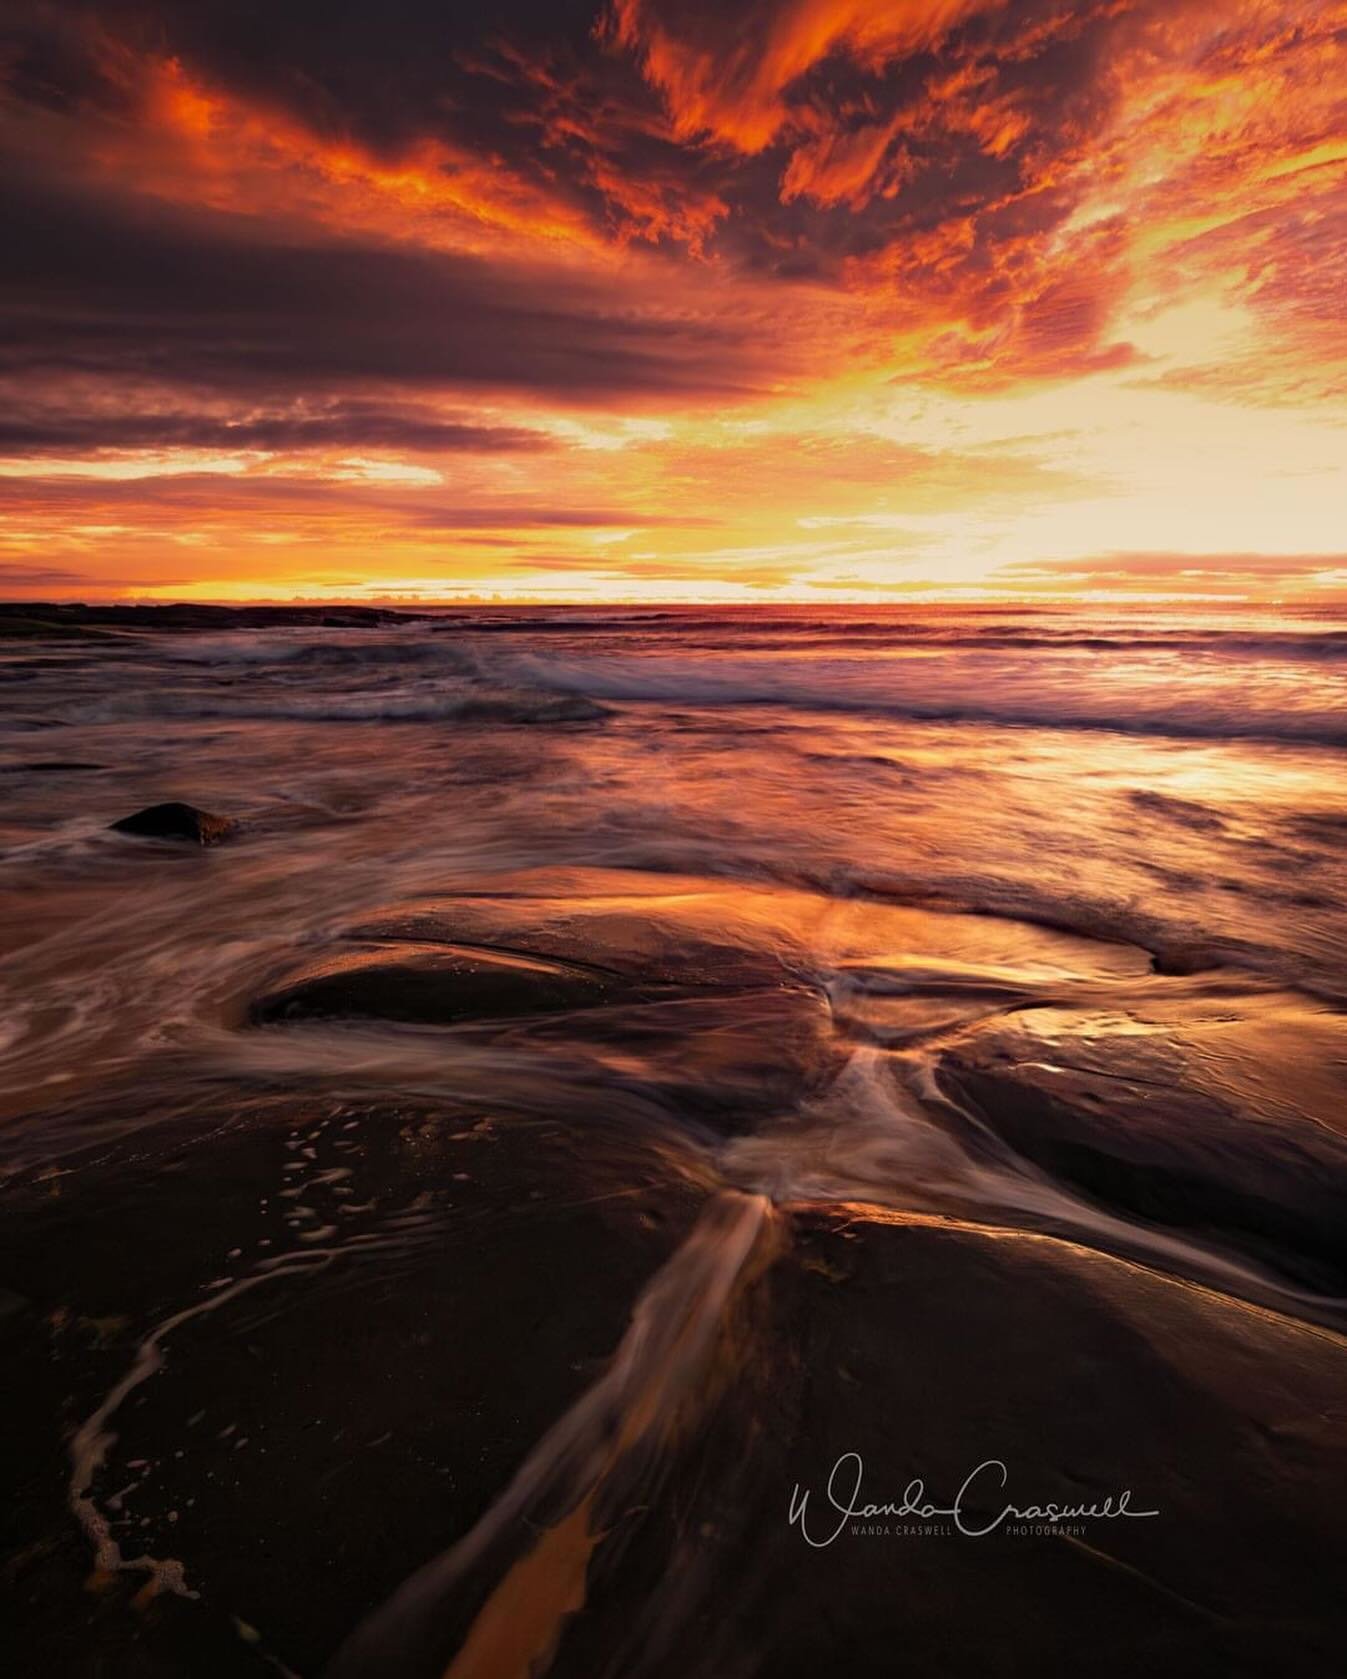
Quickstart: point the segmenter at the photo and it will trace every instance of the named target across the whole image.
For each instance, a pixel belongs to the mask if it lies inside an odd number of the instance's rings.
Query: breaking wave
[[[1271,681],[1253,689],[1238,668],[1184,690],[1149,673],[1147,682],[1124,683],[1115,670],[1092,691],[1089,668],[1064,668],[1016,659],[989,660],[976,654],[951,655],[937,665],[926,659],[763,660],[723,655],[703,660],[659,658],[546,657],[526,651],[497,662],[495,673],[523,686],[598,700],[696,707],[790,707],[813,711],[864,713],[922,722],[991,724],[1214,739],[1254,738],[1325,747],[1347,746],[1347,723],[1341,710],[1325,709],[1314,692]]]

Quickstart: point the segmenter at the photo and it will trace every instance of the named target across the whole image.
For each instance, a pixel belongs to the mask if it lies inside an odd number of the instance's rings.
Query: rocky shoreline
[[[97,637],[10,648],[0,918],[7,954],[0,1038],[0,1353],[8,1379],[0,1585],[16,1670],[90,1679],[534,1679],[812,1679],[818,1672],[1189,1676],[1326,1679],[1341,1647],[1343,1432],[1347,1019],[1340,1006],[1343,801],[1319,747],[925,721],[763,702],[762,664],[795,669],[795,694],[846,687],[852,654],[754,651],[738,621],[689,665],[661,630],[495,627],[487,651],[442,625],[254,625],[189,607],[186,619],[88,620]],[[1032,687],[1036,646],[1007,681]]]
[[[19,1611],[19,1648],[54,1672],[154,1675],[325,1671],[358,1625],[434,1557],[466,1544],[537,1443],[578,1405],[631,1338],[633,1309],[695,1239],[726,1180],[697,1132],[525,1107],[336,1101],[318,1091],[233,1099],[8,1185],[4,1275],[20,1284],[3,1323],[19,1403],[6,1445],[16,1489],[8,1584]],[[832,1660],[878,1676],[902,1660],[962,1675],[996,1670],[1010,1638],[1018,1668],[1128,1673],[1141,1661],[1203,1671],[1321,1673],[1339,1620],[1326,1585],[1343,1553],[1331,1490],[1345,1465],[1333,1412],[1347,1368],[1341,1337],[1069,1240],[995,1227],[956,1211],[903,1212],[901,1177],[891,1207],[856,1199],[832,1207],[786,1192],[728,1278],[701,1376],[676,1405],[659,1376],[648,1442],[597,1479],[587,1560],[534,1635],[559,1675],[591,1673],[618,1654],[637,1671],[813,1673]],[[765,1030],[782,1067],[797,1063],[791,1106],[834,1078],[800,1036],[807,1014],[763,1014],[754,999],[797,995],[790,964],[755,959],[742,929],[772,907],[766,892],[738,926],[712,908],[721,889],[706,881],[654,896],[604,909],[596,886],[550,919],[519,895],[411,905],[354,929],[366,940],[313,960],[257,994],[237,1030],[274,1034],[379,1024],[384,1031],[579,1032],[619,1009],[610,1042],[636,1045],[640,1020],[694,1005],[709,978],[718,1019],[744,1021],[740,1050]],[[936,1524],[848,1523],[832,1544],[812,1545],[787,1521],[792,1489],[812,1486],[817,1522],[831,1465],[856,1452],[878,1484],[952,1489],[984,1459],[1001,1461],[1031,1506],[1131,1487],[1155,1520],[1055,1533],[1032,1520],[975,1540]],[[434,1589],[393,1653],[381,1625],[333,1671],[436,1676],[521,1611],[511,1581],[572,1503],[540,1490],[447,1589]],[[1060,1170],[1069,1146],[1048,1131],[1111,1114],[1114,1134],[1143,1146],[1140,1065],[1075,1093],[1033,1096],[1024,1052],[1001,1074],[963,1052],[946,1071],[1013,1143]],[[1203,1114],[1156,1132],[1153,1148],[1202,1172]],[[1158,1176],[1150,1203],[1129,1210],[1166,1218]],[[696,1008],[680,1041],[695,1051]],[[513,1671],[499,1651],[481,1672]]]

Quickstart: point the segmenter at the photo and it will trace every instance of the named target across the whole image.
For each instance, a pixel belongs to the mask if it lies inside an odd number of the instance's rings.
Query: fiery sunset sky
[[[4,149],[0,441],[0,596],[53,599],[904,598],[921,592],[1321,600],[1347,587],[1347,0],[619,0],[456,6],[448,0],[59,0],[8,0],[0,27],[0,144]]]

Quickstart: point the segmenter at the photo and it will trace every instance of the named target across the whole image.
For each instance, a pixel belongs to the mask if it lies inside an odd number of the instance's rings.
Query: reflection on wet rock
[[[1347,1237],[1341,1214],[1347,1202],[1347,1133],[1278,1116],[1241,1085],[1229,1057],[1218,1065],[1219,1078],[1202,1080],[1198,1050],[1185,1057],[1168,1037],[1138,1031],[1133,1020],[1113,1034],[1096,1022],[1027,1014],[994,1030],[971,1035],[941,1054],[938,1075],[946,1090],[966,1100],[1018,1153],[1112,1208],[1160,1224],[1192,1230],[1234,1245],[1333,1293],[1347,1293]]]
[[[436,946],[399,945],[345,951],[310,964],[252,1002],[249,1019],[258,1024],[309,1019],[364,1018],[431,1024],[596,1006],[612,995],[615,986],[609,977],[575,967],[485,951],[449,950]]]

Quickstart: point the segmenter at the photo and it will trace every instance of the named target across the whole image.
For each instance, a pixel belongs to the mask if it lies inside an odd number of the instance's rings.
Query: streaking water
[[[706,1200],[699,1221],[631,1303],[631,1324],[606,1369],[544,1435],[476,1525],[367,1621],[339,1673],[540,1673],[583,1603],[593,1550],[756,1350],[729,1333],[747,1287],[809,1213],[1021,1233],[1101,1253],[1290,1320],[1338,1329],[1344,1310],[1323,1198],[1347,1181],[1343,1127],[1347,922],[1347,631],[1336,623],[991,613],[641,611],[446,614],[386,629],[120,635],[94,644],[27,645],[0,663],[1,923],[9,951],[0,998],[0,1166],[30,1182],[96,1182],[104,1149],[152,1156],[164,1130],[282,1100],[439,1107],[560,1129],[598,1197],[658,1178]],[[86,1409],[71,1446],[70,1503],[104,1571],[135,1570],[169,1591],[196,1592],[189,1539],[131,1531],[110,1502],[120,1414],[157,1377],[177,1335],[305,1281],[408,1264],[409,1243],[472,1226],[443,1184],[361,1202],[361,1150],[324,1157],[326,1118],[303,1148],[284,1240],[200,1280],[212,1292],[149,1316],[123,1375]],[[249,1003],[309,960],[352,949],[393,956],[439,949],[618,977],[604,1006],[523,1019],[414,1025],[368,1017],[251,1027]],[[109,832],[116,817],[171,797],[240,819],[242,832],[219,849],[178,851]],[[455,1621],[455,1594],[485,1571],[473,1616]]]

